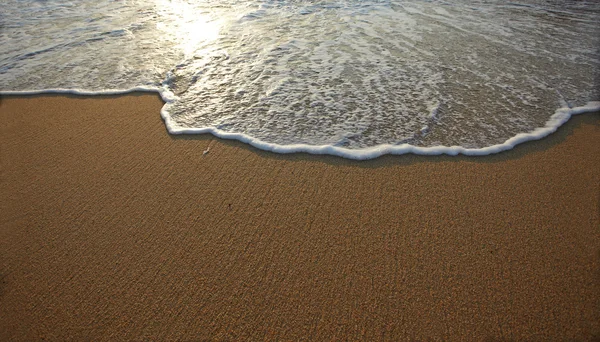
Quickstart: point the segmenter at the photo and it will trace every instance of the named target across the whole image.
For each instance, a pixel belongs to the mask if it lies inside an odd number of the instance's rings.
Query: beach
[[[391,340],[598,340],[600,334],[600,112],[577,115],[550,137],[520,145],[508,152],[482,157],[400,155],[359,162],[330,156],[268,153],[236,141],[218,139],[210,135],[169,135],[159,114],[163,103],[157,94],[136,93],[122,96],[1,96],[0,102],[0,341],[130,340]]]

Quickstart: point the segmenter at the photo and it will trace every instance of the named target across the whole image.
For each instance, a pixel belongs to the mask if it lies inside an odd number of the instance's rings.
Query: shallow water
[[[174,0],[93,2],[88,0],[64,1],[9,0],[0,16],[3,29],[0,38],[0,91],[65,89],[90,91],[124,91],[138,87],[160,91],[167,103],[162,113],[171,132],[208,132],[249,142],[259,147],[284,152],[300,150],[353,156],[353,151],[370,150],[374,156],[417,146],[421,153],[441,153],[435,146],[460,146],[464,150],[496,151],[488,147],[502,144],[522,133],[531,133],[529,138],[537,138],[536,128],[558,125],[570,116],[569,109],[600,100],[599,88],[600,52],[600,2],[594,1],[424,1],[235,1],[192,1]],[[563,107],[559,120],[547,121]],[[585,110],[597,109],[595,102]]]

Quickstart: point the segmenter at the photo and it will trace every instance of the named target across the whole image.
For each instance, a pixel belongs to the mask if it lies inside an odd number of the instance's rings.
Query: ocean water
[[[172,134],[209,132],[220,137],[237,139],[258,147],[282,153],[297,152],[324,153],[365,160],[389,153],[458,154],[478,155],[500,152],[527,140],[543,138],[575,114],[600,109],[600,0],[528,0],[511,2],[499,0],[342,0],[320,1],[296,0],[71,0],[4,0],[0,14],[0,93],[68,92],[90,94],[117,93],[139,90],[159,92],[166,103],[161,113],[168,129]]]

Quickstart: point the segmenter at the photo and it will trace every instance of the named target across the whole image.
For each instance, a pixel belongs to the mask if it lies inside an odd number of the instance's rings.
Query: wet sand
[[[211,136],[172,136],[167,133],[159,114],[162,103],[156,94],[97,97],[53,96],[2,97],[0,107],[0,341],[70,340],[426,340],[599,340],[600,334],[600,113],[578,115],[549,138],[520,145],[511,151],[487,157],[460,157],[388,156],[364,162],[303,154],[279,155],[254,149],[238,142],[217,139]]]

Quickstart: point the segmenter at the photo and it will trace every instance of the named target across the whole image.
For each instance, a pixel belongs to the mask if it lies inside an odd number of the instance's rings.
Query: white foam
[[[14,91],[1,91],[0,96],[5,95],[69,94],[90,96],[97,95],[118,95],[136,92],[154,92],[159,93],[165,104],[161,110],[161,115],[165,122],[168,132],[172,134],[211,134],[222,139],[237,140],[262,150],[283,154],[300,153],[306,153],[318,155],[331,155],[354,160],[370,160],[387,154],[396,155],[410,154],[425,155],[448,155],[455,156],[460,154],[470,156],[482,156],[494,154],[513,149],[517,145],[530,141],[541,139],[553,133],[574,115],[591,112],[600,111],[600,101],[592,101],[583,106],[572,108],[558,108],[544,126],[527,133],[520,133],[501,144],[479,148],[467,148],[460,146],[444,146],[422,147],[405,144],[398,145],[384,144],[367,148],[349,149],[331,145],[318,145],[298,144],[282,145],[266,142],[245,134],[226,132],[213,127],[193,128],[185,128],[177,125],[171,118],[165,107],[177,98],[173,93],[164,88],[137,87],[132,89],[120,90],[89,91],[78,89],[57,89]]]
[[[407,144],[395,145],[385,144],[367,148],[355,149],[348,149],[330,145],[324,145],[316,146],[305,144],[280,145],[266,142],[245,134],[225,132],[213,127],[197,128],[183,128],[176,125],[169,118],[167,113],[163,112],[168,131],[172,134],[204,134],[209,133],[219,138],[238,140],[260,149],[282,154],[301,153],[333,155],[348,159],[361,160],[373,159],[387,154],[398,155],[406,154],[429,155],[454,155],[481,156],[494,154],[513,149],[517,145],[529,141],[542,139],[554,132],[574,115],[589,112],[600,111],[600,101],[588,102],[585,106],[573,108],[558,108],[544,126],[527,133],[521,133],[507,140],[503,143],[481,148],[467,148],[460,146],[444,146],[420,147]]]

